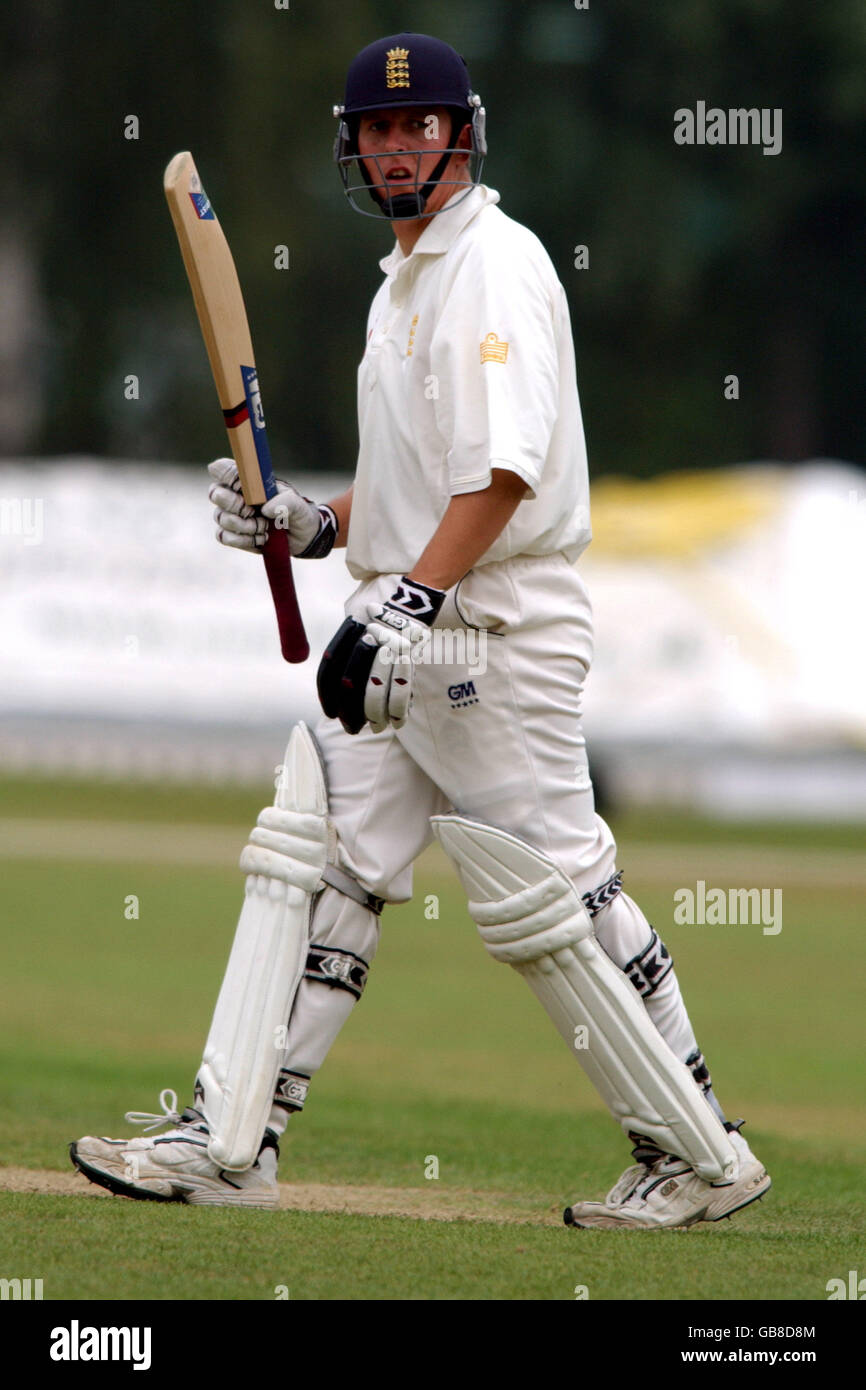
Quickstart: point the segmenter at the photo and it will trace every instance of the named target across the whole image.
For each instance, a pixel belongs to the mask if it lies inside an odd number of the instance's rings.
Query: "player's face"
[[[358,135],[358,151],[373,185],[385,187],[390,195],[417,191],[426,183],[445,149],[450,148],[451,118],[445,107],[427,112],[419,108],[390,108],[363,114],[360,119]],[[441,178],[453,180],[467,181],[468,152],[452,156]],[[453,184],[434,187],[426,205],[427,213],[438,210],[455,191]],[[460,143],[466,143],[467,133],[461,132]]]

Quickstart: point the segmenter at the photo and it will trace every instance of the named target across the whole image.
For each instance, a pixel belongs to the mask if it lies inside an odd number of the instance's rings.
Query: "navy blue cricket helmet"
[[[450,45],[430,36],[408,32],[387,37],[370,44],[357,55],[349,69],[343,103],[332,108],[340,123],[333,152],[350,206],[364,215],[396,220],[423,216],[430,193],[440,183],[463,188],[465,182],[440,178],[455,151],[460,132],[468,125],[471,133],[470,182],[463,197],[479,182],[486,148],[485,113],[480,97],[472,91],[466,62]],[[411,191],[392,195],[381,172],[378,155],[367,156],[379,170],[379,181],[372,179],[358,156],[357,140],[361,114],[391,107],[447,108],[452,120],[448,145],[423,187],[416,182]],[[371,212],[358,204],[354,195],[367,190],[377,210]],[[350,168],[356,161],[362,181],[350,182]]]

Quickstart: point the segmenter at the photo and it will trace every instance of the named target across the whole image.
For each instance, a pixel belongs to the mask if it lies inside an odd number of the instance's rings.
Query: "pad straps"
[[[380,915],[385,905],[385,900],[367,892],[352,876],[332,864],[327,864],[321,874],[323,881],[350,898],[373,911],[376,915]]]

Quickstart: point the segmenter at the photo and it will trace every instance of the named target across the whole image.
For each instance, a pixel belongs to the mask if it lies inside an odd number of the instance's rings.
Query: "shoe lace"
[[[638,1185],[645,1177],[648,1171],[647,1167],[643,1164],[638,1163],[628,1168],[607,1195],[605,1200],[608,1206],[619,1206],[632,1194]]]
[[[145,1125],[145,1134],[168,1123],[172,1123],[179,1126],[203,1123],[203,1117],[196,1111],[189,1109],[179,1113],[177,1093],[167,1087],[161,1092],[159,1097],[163,1112],[162,1114],[146,1112],[126,1112],[125,1119],[127,1123]]]
[[[606,1198],[608,1205],[617,1206],[635,1198],[643,1196],[661,1181],[665,1175],[661,1170],[667,1166],[680,1165],[683,1171],[688,1170],[688,1164],[661,1149],[652,1139],[635,1132],[628,1132],[633,1144],[632,1153],[636,1161],[632,1167],[628,1168]]]

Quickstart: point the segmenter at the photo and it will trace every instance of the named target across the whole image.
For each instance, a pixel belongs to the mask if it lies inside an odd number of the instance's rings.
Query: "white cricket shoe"
[[[564,1211],[566,1225],[582,1228],[620,1229],[654,1229],[690,1226],[700,1221],[718,1221],[763,1196],[771,1185],[771,1178],[737,1130],[731,1129],[730,1137],[739,1157],[739,1175],[729,1183],[709,1183],[700,1178],[688,1162],[666,1153],[650,1163],[644,1162],[630,1166],[602,1202],[577,1202]]]
[[[163,1115],[128,1112],[126,1122],[144,1124],[151,1130],[171,1121],[174,1127],[156,1138],[140,1136],[118,1140],[88,1135],[70,1145],[71,1161],[88,1179],[118,1195],[145,1200],[182,1202],[197,1205],[239,1206],[277,1209],[279,1205],[277,1178],[278,1148],[274,1136],[267,1130],[255,1165],[239,1172],[220,1169],[207,1154],[209,1131],[201,1113],[191,1107],[178,1114],[176,1093],[166,1089],[160,1094]]]

